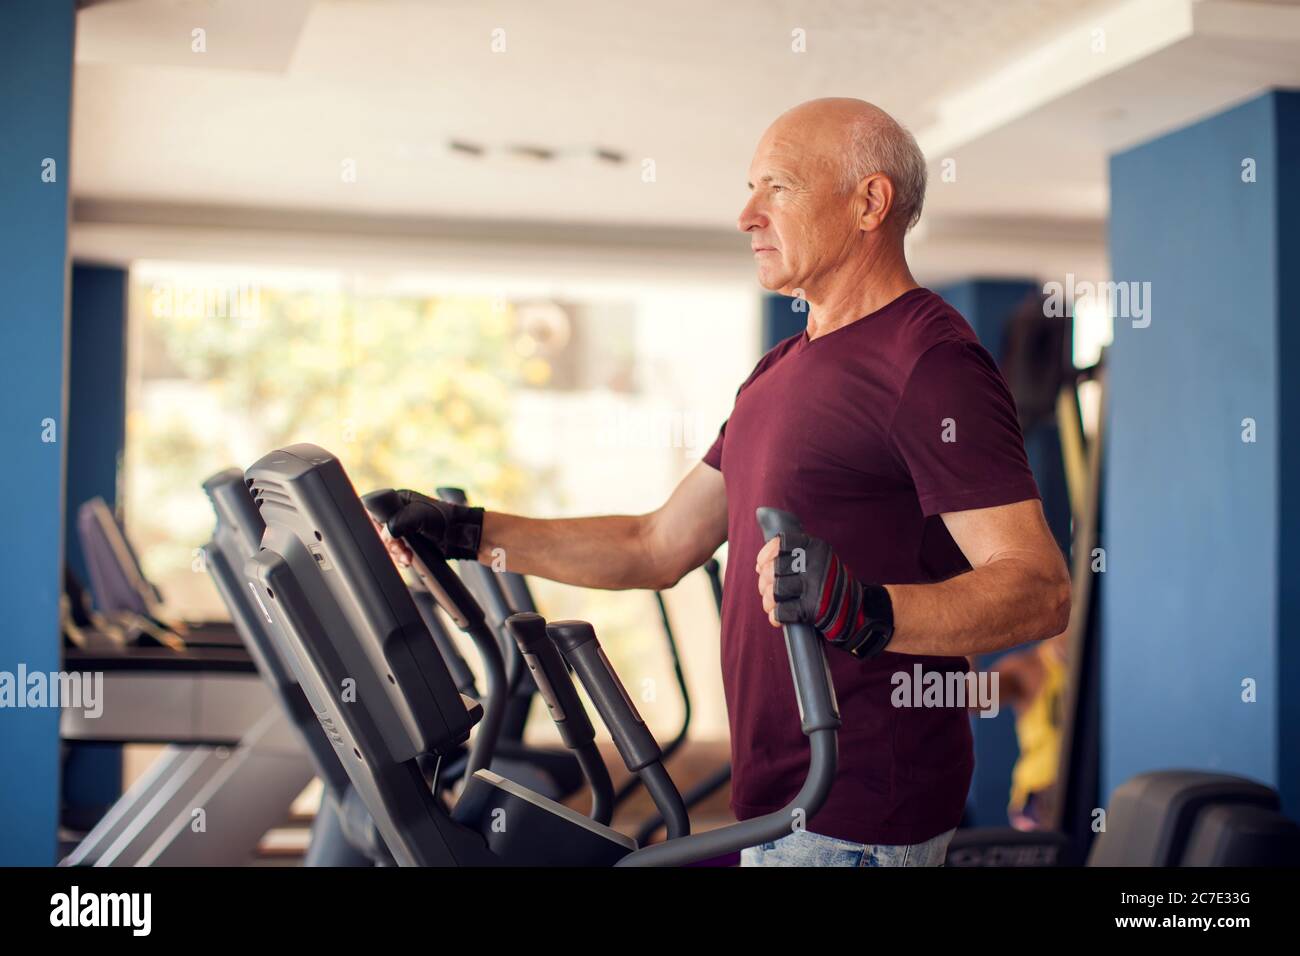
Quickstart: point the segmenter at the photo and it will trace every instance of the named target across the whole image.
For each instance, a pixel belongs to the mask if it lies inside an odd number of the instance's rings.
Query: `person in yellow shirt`
[[[1058,773],[1063,730],[1063,707],[1066,684],[1065,641],[1062,635],[1000,658],[994,666],[999,676],[998,686],[1002,703],[1011,707],[1016,718],[1016,731],[1020,754],[1013,769],[1008,814],[1012,826],[1026,831],[1043,827],[1042,812],[1051,795]]]

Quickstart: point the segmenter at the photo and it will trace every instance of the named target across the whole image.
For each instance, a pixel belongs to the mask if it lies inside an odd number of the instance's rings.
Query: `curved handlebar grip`
[[[411,586],[409,590],[418,610],[438,649],[458,689],[463,695],[476,699],[481,696],[476,685],[476,678],[454,641],[434,609],[437,603],[436,599],[422,581]]]
[[[366,510],[373,519],[379,523],[386,526],[400,509],[401,505],[400,499],[394,489],[386,488],[377,490],[361,496],[361,500]]]
[[[468,631],[486,625],[483,611],[437,548],[423,536],[417,534],[401,539],[415,556],[414,567],[437,602],[461,629]],[[361,500],[374,519],[386,527],[401,508],[401,503],[394,489],[382,489],[363,496]]]
[[[657,742],[645,724],[606,657],[591,625],[582,621],[559,621],[547,624],[545,631],[582,682],[599,714],[609,729],[620,755],[629,771],[636,772],[660,760],[661,752]]]
[[[525,663],[516,651],[516,647],[506,635],[504,629],[504,621],[516,610],[535,610],[531,607],[519,608],[513,606],[503,587],[504,572],[499,572],[475,561],[466,561],[461,564],[463,578],[477,599],[493,629],[500,635],[503,654],[506,661],[508,686],[511,693],[518,692],[522,686],[530,694],[532,686],[524,687],[521,680],[526,672]],[[440,500],[455,505],[468,506],[467,496],[462,489],[448,486],[435,488],[435,493]]]
[[[464,506],[468,504],[468,500],[464,490],[456,487],[445,486],[436,488],[435,493],[438,498],[449,503]]]
[[[838,729],[841,723],[832,680],[824,651],[824,641],[809,623],[786,623],[783,627],[801,720],[801,731],[807,736],[819,730]],[[758,507],[756,511],[756,518],[766,541],[784,533],[801,533],[803,529],[797,517],[791,513],[768,507]]]
[[[533,677],[538,689],[567,748],[574,750],[593,741],[595,737],[594,728],[573,684],[559,651],[548,637],[546,621],[540,614],[523,612],[512,615],[505,620],[506,629],[514,640]]]

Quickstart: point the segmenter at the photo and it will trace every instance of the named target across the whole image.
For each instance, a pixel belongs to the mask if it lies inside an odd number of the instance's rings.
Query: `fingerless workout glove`
[[[782,533],[780,537],[780,550],[775,562],[774,594],[777,620],[783,623],[809,623],[830,643],[860,658],[872,657],[883,650],[893,635],[892,603],[884,586],[857,582],[826,542],[807,533]]]
[[[436,546],[444,557],[452,559],[476,560],[481,542],[484,509],[451,503],[431,498],[411,490],[399,490],[395,492],[401,502],[401,506],[388,522],[389,533],[394,537],[407,537],[418,534]]]

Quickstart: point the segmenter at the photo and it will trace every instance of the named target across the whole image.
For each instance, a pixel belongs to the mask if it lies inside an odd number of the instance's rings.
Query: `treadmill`
[[[130,541],[105,501],[99,496],[83,503],[78,510],[77,527],[89,574],[89,587],[100,618],[99,625],[121,642],[175,647],[213,646],[239,648],[243,644],[235,629],[225,622],[185,621],[169,611],[158,588],[146,578]]]
[[[61,711],[61,735],[65,740],[122,743],[165,743],[167,748],[62,861],[64,866],[242,865],[253,856],[265,832],[286,820],[291,803],[312,779],[313,770],[301,744],[258,673],[258,663],[236,639],[191,644],[167,624],[158,592],[146,579],[123,533],[101,499],[84,505],[77,522],[99,606],[86,627],[70,627],[74,642],[63,651],[65,669],[103,675],[103,707],[98,719],[71,708]]]

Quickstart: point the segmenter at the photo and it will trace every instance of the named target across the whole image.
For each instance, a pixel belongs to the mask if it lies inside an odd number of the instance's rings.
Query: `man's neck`
[[[848,269],[841,269],[829,278],[825,290],[810,290],[807,299],[809,306],[807,333],[809,339],[815,339],[852,323],[882,308],[904,293],[919,286],[909,271],[901,247],[894,251],[859,257]]]

